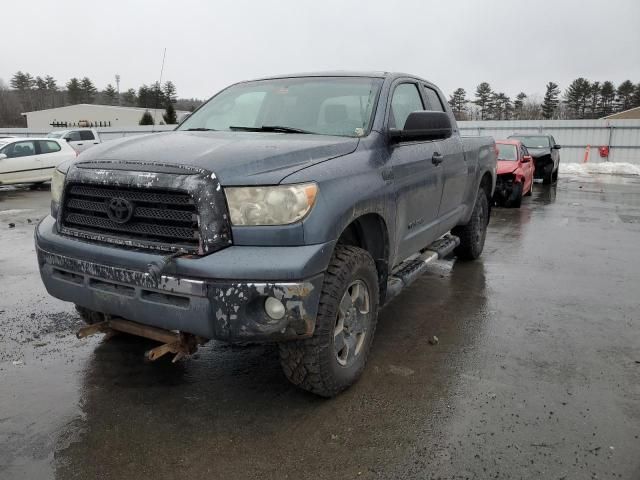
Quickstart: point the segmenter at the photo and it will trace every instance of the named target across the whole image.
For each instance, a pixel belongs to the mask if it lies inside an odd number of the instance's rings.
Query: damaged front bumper
[[[208,256],[175,260],[157,283],[144,267],[161,256],[150,253],[92,244],[56,234],[54,218],[47,217],[37,227],[35,237],[41,277],[49,293],[55,297],[100,312],[167,330],[176,330],[208,339],[213,338],[230,342],[256,342],[290,340],[308,337],[313,334],[325,267],[333,250],[333,244],[293,247],[261,247],[233,246]],[[264,309],[268,297],[276,298],[284,307],[284,315],[278,319],[270,317]]]
[[[501,174],[497,176],[496,186],[493,199],[498,205],[516,201],[518,197],[522,195],[522,190],[523,186],[522,182],[518,182],[515,175],[513,173]]]

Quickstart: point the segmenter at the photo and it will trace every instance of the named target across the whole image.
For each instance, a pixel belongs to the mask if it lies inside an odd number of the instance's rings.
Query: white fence
[[[584,160],[586,147],[590,146],[589,163],[607,162],[624,162],[640,165],[640,120],[575,120],[523,121],[463,121],[458,123],[462,135],[476,136],[481,135],[492,136],[497,139],[503,139],[513,134],[551,134],[562,147],[561,158],[563,162],[579,163]],[[123,128],[115,127],[107,127],[97,128],[103,140],[173,130],[174,126],[140,126]],[[0,135],[29,136],[46,136],[49,131],[37,131],[26,129],[0,129]],[[609,155],[606,159],[601,157],[598,150],[599,146],[609,146]]]
[[[548,120],[542,121],[522,120],[520,121],[463,121],[458,123],[462,135],[476,136],[481,135],[492,136],[496,139],[503,139],[513,134],[551,134],[562,147],[560,154],[562,162],[579,163],[584,160],[586,148],[590,146],[589,163],[607,162],[625,162],[640,165],[640,120]],[[609,146],[609,156],[605,158],[601,157],[598,150],[599,146]]]

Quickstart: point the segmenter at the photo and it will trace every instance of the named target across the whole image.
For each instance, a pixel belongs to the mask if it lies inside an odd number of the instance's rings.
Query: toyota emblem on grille
[[[134,207],[132,203],[124,198],[116,197],[109,200],[107,204],[107,214],[110,220],[116,223],[121,224],[128,222],[131,218],[134,212]]]

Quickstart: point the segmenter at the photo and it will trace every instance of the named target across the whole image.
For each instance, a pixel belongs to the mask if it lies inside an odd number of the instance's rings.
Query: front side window
[[[509,144],[497,144],[498,152],[498,160],[513,161],[517,161],[518,159],[517,149],[515,145]]]
[[[426,108],[432,111],[436,111],[445,112],[444,108],[436,91],[428,86],[424,86],[424,90],[427,104]]]
[[[383,79],[363,77],[300,77],[249,82],[232,86],[218,94],[188,118],[179,126],[177,130],[220,130],[229,131],[240,130],[263,131],[274,131],[273,127],[285,128],[295,132],[356,137],[365,135],[370,129],[377,98]]]
[[[44,141],[39,141],[40,153],[43,154],[54,153],[60,151],[61,149],[60,145],[55,141],[46,141],[42,140]]]
[[[410,83],[405,83],[397,86],[394,91],[391,103],[391,107],[389,119],[389,127],[401,129],[404,127],[406,120],[410,113],[417,111],[424,110],[424,107],[417,85]]]
[[[12,158],[28,156],[35,155],[35,145],[33,141],[23,141],[17,142],[8,145],[4,151],[8,158]]]

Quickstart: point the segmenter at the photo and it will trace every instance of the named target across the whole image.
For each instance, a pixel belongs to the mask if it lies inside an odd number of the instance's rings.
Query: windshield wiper
[[[281,126],[271,125],[264,125],[260,127],[236,126],[229,126],[228,129],[236,131],[265,132],[275,132],[290,133],[305,134],[309,134],[314,133],[309,131],[292,127]]]
[[[196,128],[190,128],[183,131],[216,131],[215,129],[200,127]]]

